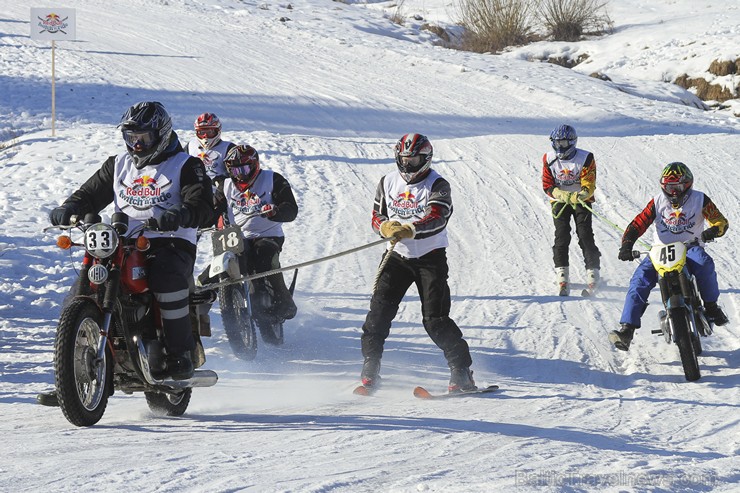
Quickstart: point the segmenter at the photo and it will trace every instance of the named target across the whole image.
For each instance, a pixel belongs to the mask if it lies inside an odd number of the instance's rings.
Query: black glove
[[[717,238],[719,233],[719,228],[716,226],[712,226],[701,233],[701,239],[702,241],[707,242],[711,241]]]
[[[618,259],[624,261],[630,261],[634,260],[633,252],[633,248],[634,244],[629,242],[623,242],[619,250]]]
[[[165,211],[158,221],[159,230],[164,232],[175,231],[180,227],[182,219],[181,211],[179,207],[175,207]]]
[[[69,207],[65,206],[61,206],[52,210],[49,217],[51,224],[55,226],[60,225],[68,225],[70,222],[71,216],[77,212],[75,210]]]

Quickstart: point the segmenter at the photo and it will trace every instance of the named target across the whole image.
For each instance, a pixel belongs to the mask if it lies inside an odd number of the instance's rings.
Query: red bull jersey
[[[414,223],[425,217],[427,213],[432,192],[432,187],[437,179],[442,178],[435,170],[431,170],[426,178],[418,183],[407,184],[396,170],[385,176],[383,180],[384,188],[384,197],[386,204],[388,219],[398,221],[402,223]],[[404,239],[396,244],[394,251],[405,258],[418,258],[436,249],[447,247],[449,243],[446,229],[443,224],[440,231],[430,236],[422,238]]]
[[[206,149],[202,147],[200,142],[197,138],[193,138],[188,144],[186,150],[192,156],[200,158],[203,163],[206,170],[206,174],[213,180],[216,176],[227,176],[227,171],[224,164],[224,158],[231,143],[222,140],[210,149]]]
[[[230,222],[242,225],[242,230],[246,238],[273,237],[284,237],[282,224],[257,215],[265,204],[272,204],[273,180],[274,182],[273,171],[262,169],[251,187],[243,192],[239,190],[231,179],[225,180],[224,185],[224,194],[227,201],[227,211]]]
[[[128,153],[124,152],[116,156],[114,167],[113,185],[114,197],[114,205],[116,212],[125,212],[129,217],[129,230],[138,226],[144,221],[153,217],[158,219],[167,209],[182,204],[180,178],[183,165],[191,157],[182,151],[155,165],[148,165],[141,169],[137,169]],[[180,228],[173,232],[162,233],[154,231],[146,231],[144,235],[151,238],[166,237],[176,237],[185,239],[196,244],[196,228]]]
[[[704,194],[696,190],[691,190],[680,208],[674,209],[669,200],[662,192],[654,197],[655,215],[654,223],[655,227],[655,241],[661,243],[669,243],[679,241],[690,241],[696,238],[700,238],[704,227],[704,218],[703,214]]]
[[[548,152],[545,158],[546,162],[550,163],[549,168],[555,183],[555,186],[564,191],[569,192],[580,192],[582,187],[581,178],[583,168],[590,153],[581,149],[577,149],[573,157],[566,160],[557,158],[554,152]]]

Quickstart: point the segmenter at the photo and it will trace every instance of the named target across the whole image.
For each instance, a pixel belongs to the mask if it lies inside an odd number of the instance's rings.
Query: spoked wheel
[[[252,360],[256,357],[257,345],[256,330],[252,320],[251,306],[249,298],[245,291],[244,284],[232,284],[220,288],[218,295],[224,329],[234,354],[241,359]]]
[[[284,344],[284,334],[283,319],[273,314],[273,290],[267,281],[263,279],[252,284],[253,293],[252,300],[254,300],[253,311],[254,319],[264,342],[274,346],[278,346]]]
[[[697,348],[694,347],[694,340],[689,321],[688,313],[682,309],[677,309],[668,315],[673,328],[674,340],[678,346],[685,377],[687,381],[695,381],[700,379],[700,373],[697,355]]]
[[[73,300],[63,312],[57,330],[55,345],[55,375],[57,395],[60,407],[68,421],[77,426],[91,426],[100,420],[106,408],[112,384],[112,359],[107,348],[101,361],[97,361],[97,352],[103,315],[95,303],[88,298],[78,298]]]
[[[184,414],[189,404],[192,393],[192,388],[186,388],[181,392],[174,394],[155,392],[145,392],[146,401],[151,411],[158,416],[180,416]]]

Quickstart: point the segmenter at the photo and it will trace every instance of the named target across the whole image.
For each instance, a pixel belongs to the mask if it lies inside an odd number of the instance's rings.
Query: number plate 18
[[[214,256],[218,255],[226,251],[230,251],[238,254],[244,251],[244,241],[241,229],[237,226],[229,226],[229,227],[219,230],[214,231],[212,235],[213,251]]]

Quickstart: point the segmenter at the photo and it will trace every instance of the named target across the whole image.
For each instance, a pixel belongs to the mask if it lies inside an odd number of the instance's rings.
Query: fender
[[[237,279],[241,277],[238,258],[234,252],[227,250],[213,258],[210,266],[209,273],[210,277],[216,277],[225,272],[231,279]]]

